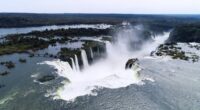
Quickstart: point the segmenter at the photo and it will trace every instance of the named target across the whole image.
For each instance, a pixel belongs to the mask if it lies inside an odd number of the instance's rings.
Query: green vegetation
[[[163,30],[169,29],[180,24],[189,24],[193,23],[194,24],[199,23],[199,21],[200,21],[198,16],[186,15],[144,15],[124,14],[43,14],[23,13],[1,13],[0,16],[0,27],[20,27],[35,26],[54,25],[75,24],[97,24],[101,23],[110,24],[119,24],[124,21],[127,21],[133,24],[143,23],[144,24],[151,30],[156,30],[156,32],[159,32]]]
[[[174,46],[177,44],[161,44],[158,48],[157,52],[155,53],[157,56],[161,56],[166,55],[170,56],[174,59],[189,60],[189,57],[184,54],[186,53],[180,50],[182,49]]]
[[[62,29],[52,30],[38,31],[34,31],[27,34],[24,34],[24,36],[34,36],[41,37],[45,38],[43,37],[50,39],[48,38],[53,38],[55,36],[63,36],[65,38],[71,36],[93,36],[108,35],[110,34],[111,29],[98,29],[90,28],[86,29],[84,28],[80,28],[78,29]],[[56,40],[58,40],[57,38]]]
[[[37,31],[32,32],[25,34],[16,34],[5,36],[6,42],[4,42],[0,43],[0,55],[10,54],[15,53],[28,53],[32,54],[29,56],[31,57],[35,56],[31,53],[31,51],[35,51],[46,48],[50,45],[55,45],[56,42],[63,43],[64,43],[71,40],[69,39],[74,36],[94,36],[105,35],[109,35],[111,30],[109,29],[94,29],[90,28],[86,29],[63,29],[53,30]],[[58,38],[53,38],[56,36],[61,36]],[[54,57],[55,56],[50,55],[50,57]]]
[[[14,44],[14,45],[0,46],[0,55],[8,54],[15,53],[19,53],[24,52],[30,48],[30,45],[19,45]]]
[[[111,42],[112,41],[112,37],[102,37],[102,40]]]
[[[61,48],[61,50],[58,54],[59,59],[60,59],[64,61],[68,61],[70,64],[71,66],[71,59],[69,58],[74,58],[74,54],[75,55],[77,56],[79,61],[79,64],[81,67],[83,63],[81,59],[81,50],[79,49],[73,49],[65,48]],[[105,43],[96,41],[92,41],[84,40],[85,44],[84,42],[82,49],[83,49],[87,52],[85,53],[90,53],[92,48],[93,53],[99,53],[97,57],[98,57],[102,54],[100,53],[104,53],[106,51],[105,48]],[[87,55],[89,63],[92,62],[93,58],[92,58],[91,54],[88,54],[88,57]]]
[[[13,36],[11,37],[12,36],[6,38],[7,40],[7,42],[4,42],[0,44],[0,55],[8,54],[17,53],[26,53],[30,52],[27,50],[31,50],[33,51],[41,49],[48,47],[48,43],[45,41],[38,38],[20,37],[22,36]]]
[[[174,59],[179,59],[188,61],[190,60],[194,62],[197,62],[199,60],[199,56],[198,56],[194,54],[190,53],[192,55],[185,55],[187,54],[183,51],[182,51],[180,47],[176,47],[176,43],[168,43],[164,44],[161,44],[158,48],[156,52],[152,53],[153,54],[157,55],[158,56],[162,56],[166,55],[170,56]]]
[[[176,28],[172,31],[168,40],[168,42],[200,42],[200,24],[191,24],[189,25],[182,25],[175,27]]]
[[[80,54],[80,50],[78,49],[73,50],[71,49],[65,48],[61,48],[61,51],[59,53],[60,57],[69,57],[67,58],[72,57],[76,54],[79,55]]]
[[[96,41],[86,41],[88,40],[84,41],[85,43],[83,45],[84,50],[85,49],[97,47],[105,47],[105,43]]]

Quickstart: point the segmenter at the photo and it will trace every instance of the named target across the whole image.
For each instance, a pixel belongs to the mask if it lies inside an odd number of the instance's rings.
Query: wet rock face
[[[2,84],[1,85],[0,83],[0,88],[2,88],[6,86]]]
[[[26,63],[28,61],[25,59],[20,58],[19,61],[21,63]]]
[[[134,59],[129,59],[126,64],[125,67],[125,69],[130,69],[134,66],[132,65],[138,64],[138,61],[140,61],[136,58],[132,58]]]
[[[9,74],[9,72],[7,71],[0,73],[0,76],[5,76]]]
[[[11,61],[8,61],[4,62],[0,62],[0,64],[5,66],[9,69],[15,68],[15,64]]]
[[[56,78],[54,75],[48,75],[44,76],[39,79],[38,80],[38,81],[43,83],[46,82],[53,80]]]

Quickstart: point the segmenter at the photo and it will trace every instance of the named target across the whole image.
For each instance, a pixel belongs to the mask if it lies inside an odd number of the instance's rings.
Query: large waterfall
[[[76,70],[76,68],[75,63],[73,58],[70,58],[72,63],[72,68],[75,72]]]
[[[80,69],[78,59],[77,55],[75,53],[75,62],[76,70],[79,71],[80,71]]]
[[[59,64],[55,61],[50,61],[46,62],[46,64],[51,65],[58,70],[58,74],[64,74],[64,78],[65,77],[71,81],[67,82],[62,89],[60,89],[56,92],[58,96],[62,99],[67,100],[74,100],[76,97],[86,95],[95,95],[94,91],[93,90],[99,88],[97,87],[114,88],[126,87],[132,84],[143,84],[142,80],[146,79],[150,79],[148,78],[142,77],[138,77],[138,70],[140,69],[135,70],[133,69],[125,70],[125,65],[127,61],[131,58],[137,58],[141,59],[145,56],[149,56],[150,52],[156,49],[156,47],[160,44],[164,42],[169,35],[169,33],[165,33],[164,35],[156,36],[160,38],[158,38],[154,39],[154,42],[146,42],[143,46],[141,50],[137,51],[133,51],[129,50],[129,42],[134,39],[141,36],[130,35],[130,33],[126,34],[126,30],[125,32],[121,33],[119,31],[116,42],[110,43],[111,42],[106,42],[106,49],[107,57],[103,58],[89,66],[87,56],[85,50],[81,50],[81,56],[83,63],[84,67],[80,75],[80,72],[70,72],[68,71],[72,69],[69,67],[67,62],[63,62]],[[79,70],[79,65],[77,55],[75,55],[75,65],[77,70]]]
[[[84,68],[87,68],[89,65],[87,55],[85,50],[81,49],[81,56],[83,63]]]

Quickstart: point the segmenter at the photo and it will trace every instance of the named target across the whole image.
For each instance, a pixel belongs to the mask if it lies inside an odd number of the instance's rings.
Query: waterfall
[[[82,49],[81,51],[81,55],[84,67],[88,67],[89,66],[88,61],[87,55],[85,50]]]
[[[78,59],[77,55],[75,55],[75,62],[76,70],[79,71],[80,69]]]
[[[75,63],[73,58],[70,58],[72,63],[72,68],[75,72],[76,68]]]
[[[105,42],[106,44],[106,51],[107,55],[109,55],[113,54],[113,52],[112,54],[113,50],[111,42],[107,41]]]
[[[91,57],[93,60],[94,56],[93,51],[91,47],[90,49]]]
[[[93,56],[95,56],[99,57],[100,55],[100,50],[98,46],[93,54],[96,54]]]
[[[143,84],[142,80],[148,78],[146,79],[154,80],[145,76],[141,77],[139,75],[140,67],[126,70],[125,65],[128,60],[128,59],[137,58],[141,58],[141,59],[149,55],[151,51],[155,50],[159,45],[157,44],[161,44],[164,42],[163,38],[168,38],[169,34],[169,33],[155,37],[155,41],[153,42],[146,42],[143,46],[142,44],[142,49],[137,51],[129,50],[130,45],[133,40],[135,39],[139,39],[141,37],[134,34],[135,31],[132,33],[123,30],[118,32],[116,36],[117,40],[112,42],[105,42],[106,44],[106,56],[90,65],[88,63],[87,55],[85,50],[81,50],[81,59],[77,60],[79,56],[75,55],[75,64],[76,68],[80,74],[68,74],[70,73],[74,73],[69,66],[68,62],[56,61],[49,61],[48,65],[53,65],[58,71],[58,75],[62,75],[68,79],[69,79],[70,83],[68,82],[65,83],[62,90],[60,88],[57,93],[60,97],[61,99],[69,101],[73,100],[78,97],[81,96],[93,94],[93,90],[97,88],[95,87],[100,87],[114,89],[123,87],[123,88],[128,86],[132,84]],[[85,70],[81,71],[79,69],[79,60],[82,60],[84,69]],[[101,52],[101,48],[97,48],[97,55],[99,51],[100,52]]]

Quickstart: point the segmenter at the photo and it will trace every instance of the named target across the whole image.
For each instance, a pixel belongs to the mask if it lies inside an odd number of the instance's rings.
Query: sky
[[[132,14],[200,14],[200,0],[0,0],[0,12],[16,12],[37,13],[113,13]]]

